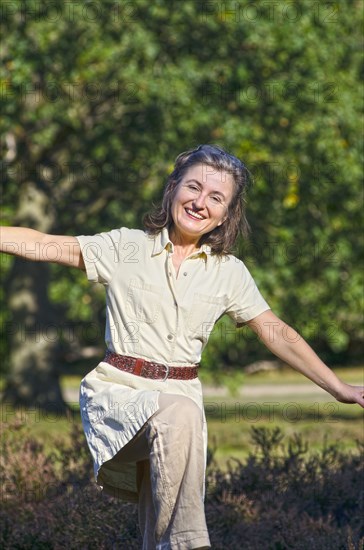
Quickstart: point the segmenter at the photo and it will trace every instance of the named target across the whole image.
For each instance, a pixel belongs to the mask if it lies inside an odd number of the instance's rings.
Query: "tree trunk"
[[[48,298],[49,268],[48,263],[28,261],[16,258],[9,275],[6,287],[9,309],[13,317],[7,328],[10,345],[10,373],[2,400],[16,407],[37,408],[64,414],[68,409],[60,390],[58,367],[59,332],[55,312]],[[30,182],[21,188],[20,204],[15,223],[20,226],[30,227],[47,233],[52,226],[54,217],[48,195]]]

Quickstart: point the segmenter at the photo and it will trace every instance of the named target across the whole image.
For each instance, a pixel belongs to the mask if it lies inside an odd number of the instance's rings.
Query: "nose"
[[[193,205],[196,210],[200,210],[204,208],[205,206],[205,198],[203,194],[201,193],[200,192],[199,196],[194,199],[193,204]]]

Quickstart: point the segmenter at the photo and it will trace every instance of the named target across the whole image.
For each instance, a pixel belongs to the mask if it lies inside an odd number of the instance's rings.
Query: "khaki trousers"
[[[139,498],[138,511],[139,525],[143,539],[143,550],[186,550],[211,548],[205,517],[203,497],[204,465],[204,454],[202,430],[202,412],[192,399],[180,395],[159,393],[159,408],[126,446],[114,457],[113,462],[137,462],[137,481]]]

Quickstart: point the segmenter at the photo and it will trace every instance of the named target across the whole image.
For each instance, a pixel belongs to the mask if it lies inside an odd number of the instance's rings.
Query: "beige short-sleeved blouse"
[[[215,322],[226,312],[238,325],[252,319],[269,308],[243,262],[231,255],[220,259],[212,254],[209,246],[205,245],[184,260],[177,276],[172,261],[173,245],[165,228],[156,237],[139,230],[122,228],[91,236],[78,236],[88,280],[104,284],[106,291],[106,326],[105,339],[108,349],[117,353],[176,366],[192,365],[199,362]],[[102,362],[81,381],[80,396],[81,415],[86,436],[94,461],[96,479],[99,485],[128,501],[137,501],[136,482],[136,463],[124,464],[122,471],[102,465],[109,460],[130,440],[158,408],[158,392],[176,393],[190,397],[199,405],[204,422],[205,460],[207,453],[207,429],[203,406],[201,383],[198,378],[190,381],[168,379],[164,381],[146,379],[119,370]]]

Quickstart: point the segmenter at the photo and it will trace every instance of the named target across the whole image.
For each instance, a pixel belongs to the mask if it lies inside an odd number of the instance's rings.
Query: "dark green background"
[[[246,162],[255,179],[248,196],[248,217],[253,231],[249,242],[238,242],[236,254],[245,261],[272,309],[306,338],[327,362],[344,364],[357,361],[363,336],[360,324],[362,308],[361,221],[362,211],[361,160],[362,141],[361,44],[360,23],[363,3],[348,0],[337,2],[214,2],[151,0],[104,2],[5,2],[2,8],[1,118],[2,144],[2,225],[24,225],[54,234],[91,234],[122,226],[141,227],[142,215],[160,198],[165,180],[178,153],[201,143],[218,143]],[[27,276],[35,278],[48,269],[41,308],[53,307],[63,357],[70,345],[66,332],[72,326],[73,346],[103,345],[104,289],[91,286],[83,273],[58,266],[38,265]],[[203,359],[207,369],[238,368],[269,354],[246,329],[237,331],[224,317],[215,330]],[[12,259],[1,256],[2,288],[1,311],[3,367],[11,368],[11,333],[17,320],[10,303],[18,276],[23,285],[24,263],[14,267]]]

